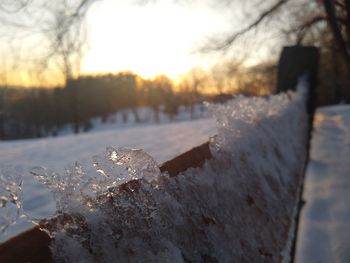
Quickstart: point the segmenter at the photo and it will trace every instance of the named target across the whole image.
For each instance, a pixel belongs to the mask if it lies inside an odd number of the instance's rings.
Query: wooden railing
[[[51,253],[49,247],[51,240],[47,234],[39,229],[39,227],[35,227],[16,236],[4,243],[0,245],[0,262],[13,263],[25,263],[29,262],[34,263],[36,262],[41,263],[52,262]],[[160,165],[160,172],[167,172],[172,177],[176,176],[180,173],[190,168],[202,167],[206,160],[211,159],[212,157],[209,147],[209,141],[184,153]],[[127,183],[119,187],[123,188],[127,188]]]
[[[31,262],[52,262],[51,253],[49,247],[51,239],[46,233],[41,231],[38,227],[35,227],[19,235],[0,245],[0,262],[12,263]],[[166,172],[172,177],[176,176],[189,168],[202,167],[205,162],[213,158],[209,148],[209,141],[171,160],[166,162],[159,167],[162,173]],[[279,91],[283,91],[286,84],[285,79],[287,78],[294,83],[300,72],[290,72],[290,67],[285,65],[286,56],[289,57],[294,52],[290,49],[284,52],[284,58],[281,57],[279,77]],[[303,169],[296,169],[304,167],[304,162],[299,167],[295,167],[296,171],[290,171],[295,181],[291,189],[299,189],[302,183],[303,173]],[[283,219],[285,223],[285,228],[281,237],[282,243],[288,241],[290,232],[295,219],[289,216],[288,219]],[[264,247],[260,247],[259,251],[262,257],[268,258],[270,254]],[[247,206],[252,207],[255,201],[248,195],[245,201]],[[310,65],[315,67],[315,64],[305,63],[304,68],[301,72],[305,72]],[[120,186],[120,189],[126,189],[128,184],[136,183],[132,181]],[[264,219],[263,211],[254,211],[256,215],[260,215]],[[317,55],[309,55],[318,61],[318,54],[316,50]],[[294,196],[295,193],[291,193],[288,187],[288,194]],[[294,49],[301,54],[300,47]],[[293,60],[294,65],[293,67],[297,66],[297,62]],[[309,102],[309,106],[313,107],[313,102]],[[313,69],[313,74],[318,71]],[[313,48],[310,52],[316,52]],[[314,80],[315,76],[310,76]],[[311,110],[313,113],[313,108],[310,108]]]

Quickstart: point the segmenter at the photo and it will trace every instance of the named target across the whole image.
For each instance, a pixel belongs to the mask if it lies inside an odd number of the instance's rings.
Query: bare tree
[[[2,30],[6,32],[11,41],[22,42],[29,42],[34,38],[36,44],[31,46],[32,50],[29,53],[35,57],[25,61],[32,61],[38,72],[42,72],[49,68],[56,67],[62,72],[65,82],[79,73],[80,65],[81,60],[86,43],[85,17],[88,10],[92,3],[98,0],[65,0],[55,1],[33,0],[13,0],[11,1],[2,1],[0,4],[0,26]]]
[[[335,92],[337,97],[348,97],[350,100],[350,91],[348,87],[350,86],[350,0],[252,0],[240,5],[245,13],[244,19],[240,22],[240,27],[236,27],[222,38],[218,38],[208,46],[212,50],[227,51],[236,46],[239,40],[250,34],[254,36],[253,32],[259,32],[272,38],[273,34],[277,35],[281,45],[314,45],[322,48],[322,62],[321,69],[328,78],[332,78],[331,81],[324,78],[322,82],[329,82],[330,86],[321,89],[335,90],[334,86],[340,87]],[[226,5],[226,7],[237,8],[239,0],[213,0],[214,2]],[[332,66],[328,66],[331,62]]]
[[[349,69],[350,74],[350,0],[340,0],[336,1],[328,0],[322,0],[328,23],[334,38],[335,42],[336,42],[340,52],[343,55]]]
[[[186,94],[186,104],[189,106],[190,110],[191,119],[194,119],[195,115],[194,108],[195,104],[201,101],[201,100],[200,96],[202,91],[205,89],[207,84],[208,84],[209,78],[208,74],[203,70],[200,68],[193,68],[193,69],[189,71],[186,75],[184,75],[181,81],[180,88],[183,93]]]
[[[210,75],[213,87],[215,88],[218,94],[231,93],[236,92],[237,87],[237,83],[240,76],[244,67],[242,62],[244,61],[231,59],[230,60],[226,60],[217,63],[212,67],[210,71]]]
[[[252,0],[249,6],[253,10],[253,18],[247,17],[248,23],[237,30],[232,30],[234,31],[222,40],[216,41],[215,49],[227,49],[233,45],[238,39],[252,30],[262,27],[272,21],[275,21],[274,26],[282,33],[288,35],[294,34],[296,44],[302,44],[308,34],[312,34],[312,30],[316,27],[324,29],[324,23],[327,22],[329,27],[328,29],[336,42],[339,50],[350,65],[350,0],[270,0],[268,1]],[[217,0],[229,4],[235,4],[236,0]],[[253,9],[254,5],[257,8]]]

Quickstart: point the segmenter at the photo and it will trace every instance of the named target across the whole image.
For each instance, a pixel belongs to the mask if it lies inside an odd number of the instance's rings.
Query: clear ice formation
[[[15,224],[18,219],[22,214],[22,205],[21,186],[22,188],[21,174],[17,170],[12,167],[5,167],[0,172],[0,235],[5,233],[6,229],[13,224]]]
[[[43,220],[36,220],[37,224],[53,238],[51,248],[55,262],[253,262],[280,262],[287,260],[290,247],[290,235],[304,166],[307,125],[304,103],[301,94],[291,92],[262,98],[238,96],[233,100],[221,105],[207,104],[210,110],[217,120],[218,134],[209,141],[213,157],[201,168],[192,168],[174,177],[160,173],[158,166],[150,156],[141,150],[133,150],[122,148],[108,148],[104,154],[93,157],[93,167],[82,167],[77,163],[67,170],[65,174],[57,174],[42,168],[33,169],[32,174],[52,191],[56,201],[57,211],[54,217]]]
[[[88,166],[86,171],[77,161],[73,166],[66,169],[65,173],[61,175],[41,167],[33,168],[31,172],[36,178],[40,182],[48,187],[53,194],[56,202],[56,209],[59,214],[73,214],[83,212],[87,209],[87,211],[95,211],[99,205],[98,200],[101,196],[112,197],[115,193],[115,189],[119,186],[133,180],[143,179],[150,182],[156,178],[161,173],[154,159],[142,150],[138,150],[123,148],[116,148],[108,147],[103,155],[95,155],[92,159],[94,169]],[[33,221],[41,221],[39,219]]]

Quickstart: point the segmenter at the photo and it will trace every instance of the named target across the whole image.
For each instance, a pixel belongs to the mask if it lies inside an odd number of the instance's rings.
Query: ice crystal
[[[38,181],[47,186],[53,193],[56,204],[57,214],[48,220],[32,219],[34,223],[38,224],[52,236],[56,235],[57,228],[49,225],[50,220],[55,220],[59,222],[59,226],[66,231],[74,233],[81,230],[87,218],[92,215],[97,218],[96,213],[102,209],[104,205],[105,198],[111,198],[117,194],[117,188],[121,185],[133,180],[142,179],[148,182],[154,182],[160,173],[159,169],[155,161],[147,154],[144,151],[124,148],[116,148],[108,147],[105,153],[101,155],[97,155],[92,158],[93,167],[85,167],[85,170],[78,162],[65,170],[65,173],[60,174],[50,171],[43,167],[37,167],[32,169],[31,173],[36,177]]]
[[[76,163],[63,174],[57,174],[42,168],[37,168],[32,171],[39,181],[48,186],[54,194],[57,205],[57,214],[52,218],[37,223],[54,238],[52,249],[54,259],[59,262],[116,262],[124,261],[147,262],[207,262],[256,261],[281,262],[284,258],[291,224],[294,214],[305,156],[306,120],[304,104],[297,93],[289,93],[263,98],[248,98],[240,96],[222,105],[208,105],[217,120],[218,134],[211,139],[210,146],[214,158],[208,161],[202,168],[190,169],[173,178],[161,173],[155,161],[141,150],[131,150],[124,148],[108,148],[104,154],[93,157],[92,167],[82,166]]]
[[[0,170],[0,234],[3,234],[10,225],[15,224],[22,212],[22,207],[21,188],[22,186],[21,175],[16,169],[7,167]]]
[[[125,148],[116,148],[108,147],[105,156],[97,156],[93,157],[93,164],[96,168],[96,171],[105,177],[109,179],[107,183],[111,183],[114,186],[116,186],[129,181],[143,178],[149,181],[153,180],[155,176],[160,173],[159,169],[156,163],[153,158],[142,150],[132,150]]]

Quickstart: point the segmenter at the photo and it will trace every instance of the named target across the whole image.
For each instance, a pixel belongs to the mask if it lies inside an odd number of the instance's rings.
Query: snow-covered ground
[[[87,133],[42,139],[35,139],[4,142],[0,142],[0,165],[18,165],[35,166],[39,165],[48,167],[57,170],[61,170],[73,160],[84,161],[90,161],[91,155],[104,151],[107,146],[113,146],[135,148],[141,148],[149,153],[160,163],[168,160],[187,150],[204,142],[208,141],[210,135],[215,135],[215,121],[212,119],[200,119],[200,120],[180,122],[165,124],[141,126],[132,127],[121,129],[113,129]]]
[[[88,132],[103,131],[107,130],[125,128],[129,128],[137,126],[141,127],[149,125],[160,124],[164,124],[176,122],[195,120],[210,117],[207,109],[202,102],[201,104],[194,104],[192,114],[189,107],[179,106],[177,114],[172,117],[172,118],[167,114],[162,111],[164,107],[160,107],[160,110],[158,114],[158,121],[155,112],[151,107],[139,107],[132,109],[125,109],[111,114],[104,120],[100,117],[95,117],[90,120],[91,127],[89,128]],[[60,129],[55,131],[55,134],[60,135],[58,136],[73,134],[74,132],[74,125],[70,123],[65,125]],[[80,132],[84,133],[84,128],[80,126]],[[135,116],[136,112],[139,120],[137,122]],[[46,134],[45,131],[42,131],[43,134]]]
[[[107,146],[118,147],[140,148],[152,155],[159,164],[172,158],[186,151],[207,141],[210,137],[216,133],[215,122],[212,118],[202,119],[164,124],[159,124],[138,126],[96,131],[77,135],[68,135],[59,137],[40,139],[22,140],[10,142],[0,142],[0,172],[16,171],[22,175],[24,179],[23,183],[24,209],[29,212],[32,217],[42,217],[49,216],[53,211],[54,207],[54,203],[46,188],[35,181],[29,173],[33,166],[44,166],[58,172],[62,172],[66,166],[76,161],[83,163],[91,163],[91,156],[104,152]],[[0,236],[0,242],[5,239],[29,227],[29,223],[19,223],[16,227],[12,227],[8,232],[7,236]]]
[[[302,210],[300,221],[297,244],[296,262],[307,263],[350,262],[350,167],[350,105],[339,106],[319,108],[316,112],[312,137],[311,152],[310,160],[307,168],[303,199],[307,202]]]

